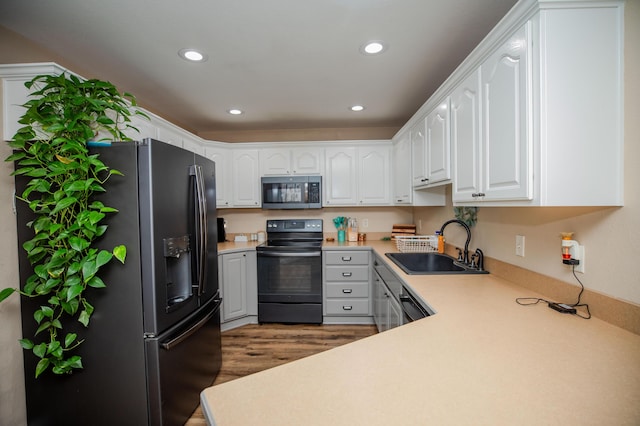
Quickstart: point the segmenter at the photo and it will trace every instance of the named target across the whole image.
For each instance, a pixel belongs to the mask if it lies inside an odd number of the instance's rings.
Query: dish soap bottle
[[[436,231],[437,241],[438,241],[437,248],[438,253],[443,254],[445,250],[445,241],[444,236],[439,232],[441,231]]]

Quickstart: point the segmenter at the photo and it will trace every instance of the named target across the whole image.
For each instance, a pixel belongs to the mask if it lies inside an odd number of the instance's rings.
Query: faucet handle
[[[475,253],[471,255],[471,261],[469,267],[472,268],[476,268],[476,260],[479,254]]]
[[[463,257],[463,253],[461,249],[460,248],[456,248],[458,252],[458,256],[457,261],[459,262],[463,262],[464,258]]]

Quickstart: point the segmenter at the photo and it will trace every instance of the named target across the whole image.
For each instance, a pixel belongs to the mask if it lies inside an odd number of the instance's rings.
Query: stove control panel
[[[286,219],[284,220],[267,220],[267,224],[266,226],[267,232],[322,232],[323,228],[323,219]]]

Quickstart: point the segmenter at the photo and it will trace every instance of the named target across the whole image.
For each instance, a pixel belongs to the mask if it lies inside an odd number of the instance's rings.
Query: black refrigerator
[[[95,310],[88,328],[78,325],[78,336],[85,339],[79,349],[84,368],[66,376],[53,375],[49,370],[36,379],[33,374],[38,360],[29,350],[24,353],[28,424],[36,425],[183,425],[198,405],[200,391],[212,384],[221,366],[220,329],[220,299],[217,264],[217,226],[215,202],[215,164],[210,160],[181,148],[150,139],[139,142],[118,142],[108,146],[91,148],[107,166],[122,172],[124,176],[112,176],[105,186],[106,192],[95,198],[120,211],[107,219],[108,231],[98,244],[107,251],[120,244],[128,246],[125,265],[114,260],[101,270],[100,275],[107,287],[90,294]],[[19,247],[33,235],[25,225],[32,217],[25,203],[17,201]],[[23,308],[23,332],[25,337],[33,336],[37,325],[28,309]],[[23,250],[19,249],[21,285],[32,272]],[[16,191],[20,195],[22,182],[16,178]],[[23,307],[38,302],[23,298]]]

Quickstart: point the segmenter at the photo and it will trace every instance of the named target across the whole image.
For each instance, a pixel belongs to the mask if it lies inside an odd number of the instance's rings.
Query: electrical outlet
[[[368,228],[369,224],[368,219],[363,219],[362,222],[362,227],[364,228]]]
[[[516,235],[516,243],[515,252],[516,256],[525,257],[525,236],[521,235]]]

